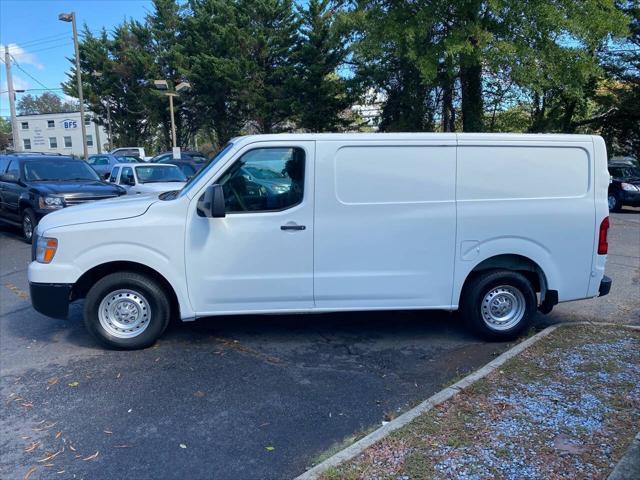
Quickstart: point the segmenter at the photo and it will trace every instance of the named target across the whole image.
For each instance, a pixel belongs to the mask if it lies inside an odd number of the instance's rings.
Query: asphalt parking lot
[[[11,227],[0,225],[0,344],[2,415],[0,419],[0,478],[21,478],[34,468],[30,478],[100,478],[283,479],[302,473],[321,453],[350,436],[379,426],[384,420],[430,396],[452,380],[486,363],[510,345],[485,343],[467,334],[456,316],[445,313],[399,312],[253,317],[220,317],[172,327],[155,347],[143,351],[123,352],[103,350],[85,331],[77,304],[68,321],[52,320],[30,309],[26,272],[30,251]],[[615,281],[609,297],[557,306],[552,314],[540,317],[540,326],[559,321],[593,320],[640,324],[640,213],[632,210],[613,215],[607,273]]]

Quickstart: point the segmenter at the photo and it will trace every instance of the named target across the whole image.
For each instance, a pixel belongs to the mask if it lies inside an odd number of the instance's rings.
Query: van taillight
[[[609,226],[610,226],[609,217],[605,217],[601,223],[599,233],[598,254],[602,255],[606,255],[608,252],[608,246],[607,237]]]

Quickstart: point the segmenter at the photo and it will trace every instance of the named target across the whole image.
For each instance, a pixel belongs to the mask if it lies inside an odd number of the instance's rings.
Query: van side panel
[[[450,308],[455,232],[455,180],[456,158],[455,135],[448,135],[433,141],[317,141],[314,255],[314,296],[316,308]]]
[[[562,142],[549,140],[505,141],[478,140],[460,138],[458,152],[457,189],[458,234],[457,238],[453,302],[457,303],[464,282],[471,270],[482,261],[495,255],[516,254],[529,258],[542,269],[549,289],[557,290],[560,302],[584,298],[588,289],[594,244],[593,146],[590,137],[574,142]]]

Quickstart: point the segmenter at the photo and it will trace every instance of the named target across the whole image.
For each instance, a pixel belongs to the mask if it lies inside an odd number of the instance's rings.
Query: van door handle
[[[306,228],[306,226],[302,225],[290,224],[286,224],[288,225],[282,225],[280,228],[281,230],[286,231],[305,230]]]

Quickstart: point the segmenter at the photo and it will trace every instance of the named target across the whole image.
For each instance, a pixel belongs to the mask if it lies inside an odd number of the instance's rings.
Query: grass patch
[[[395,431],[351,461],[327,471],[321,478],[328,480],[408,477],[412,480],[467,477],[482,478],[604,478],[623,454],[640,425],[640,332],[627,329],[590,326],[563,326],[467,389]]]

